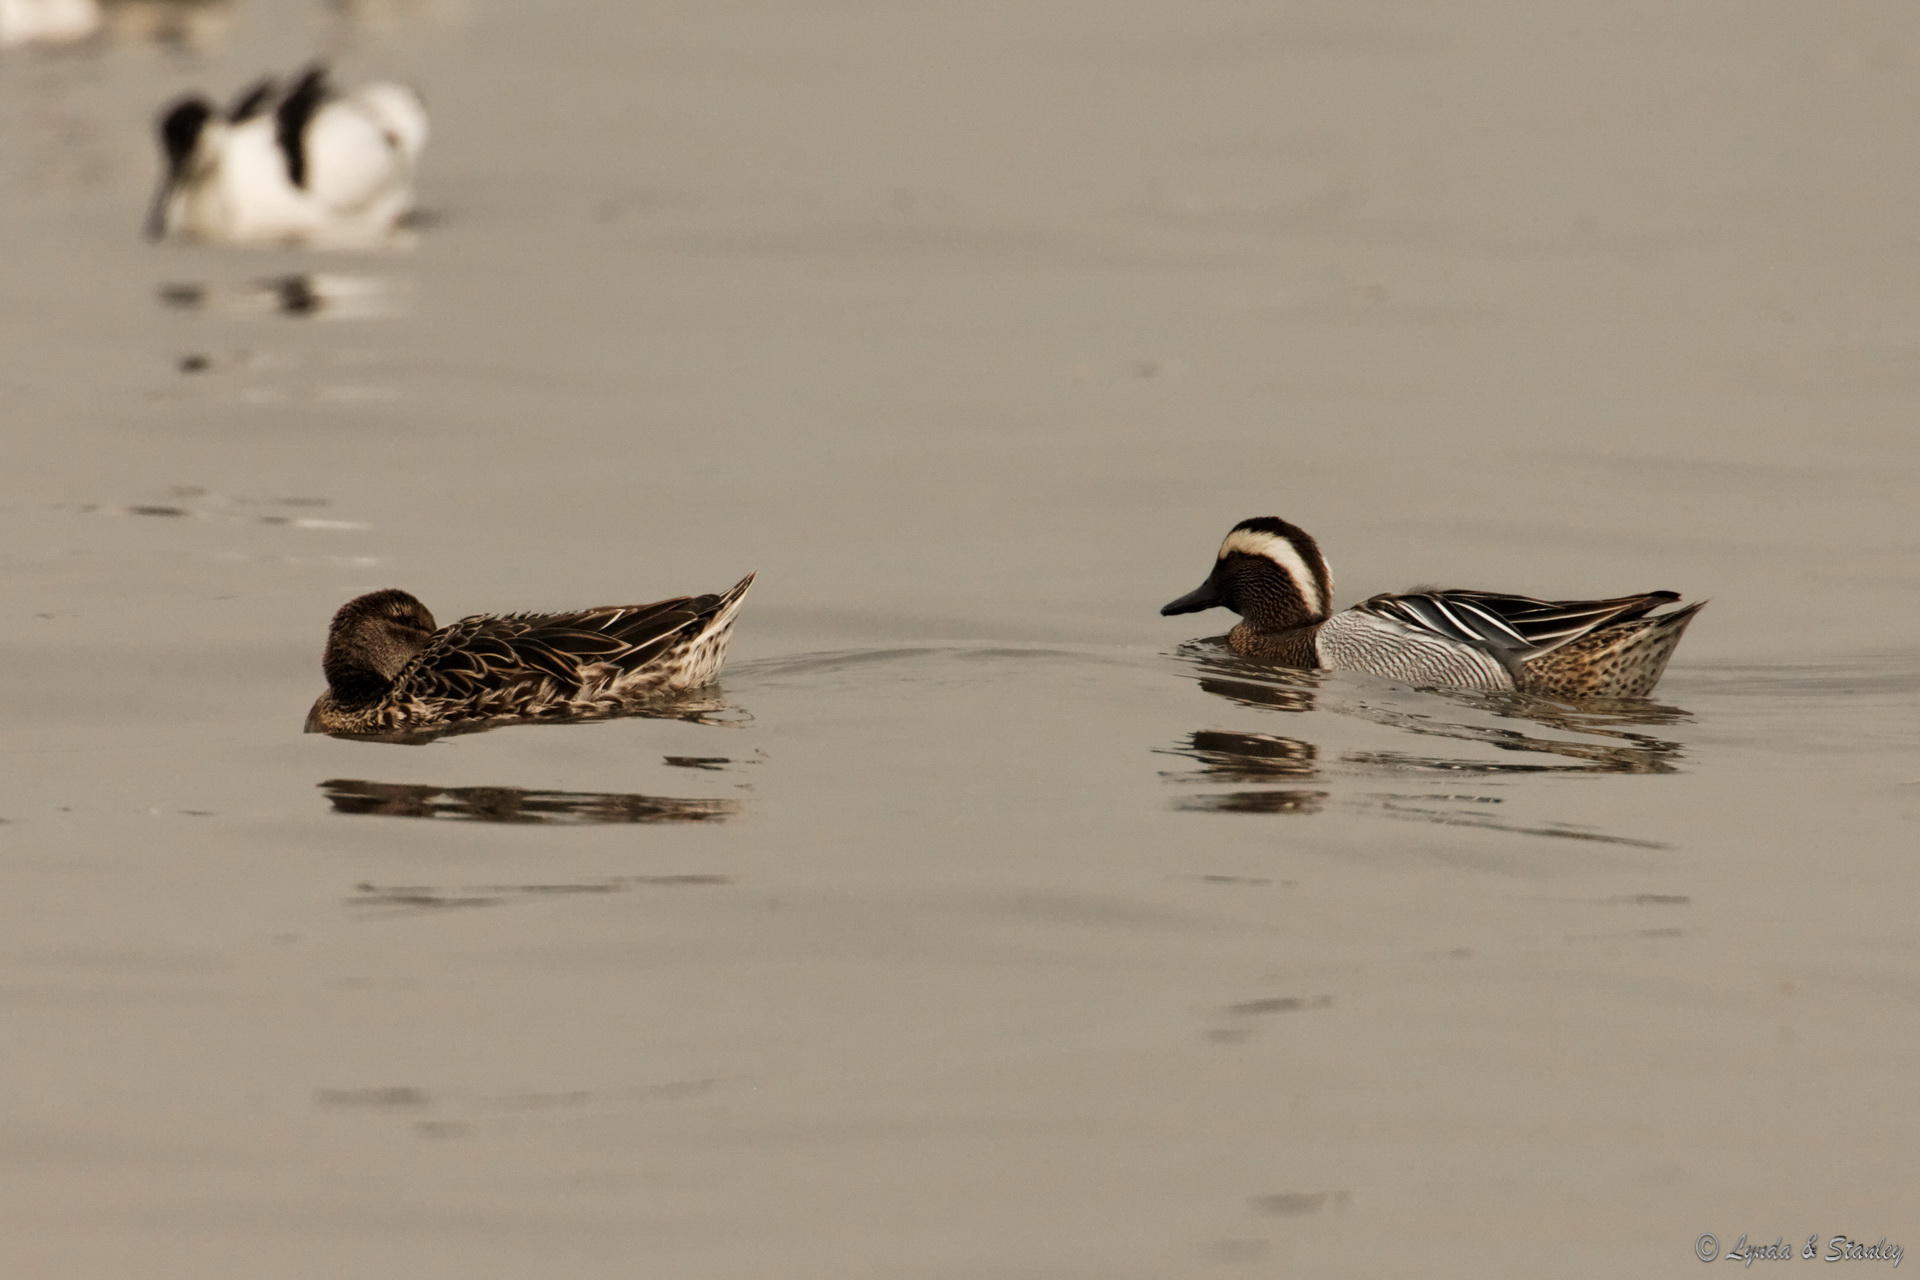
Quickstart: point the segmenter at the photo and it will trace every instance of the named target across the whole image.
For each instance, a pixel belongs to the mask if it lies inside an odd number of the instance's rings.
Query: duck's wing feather
[[[670,599],[640,606],[614,606],[560,614],[474,615],[442,629],[396,678],[395,693],[408,698],[458,701],[530,680],[551,680],[558,691],[578,690],[588,669],[609,667],[635,673],[703,630],[713,619],[727,598],[712,594]]]
[[[1419,589],[1410,592],[1376,595],[1354,609],[1453,642],[1469,644],[1489,650],[1507,662],[1523,661],[1563,646],[1604,627],[1638,617],[1680,598],[1676,592],[1658,591],[1607,600],[1548,601],[1522,596],[1461,589]]]

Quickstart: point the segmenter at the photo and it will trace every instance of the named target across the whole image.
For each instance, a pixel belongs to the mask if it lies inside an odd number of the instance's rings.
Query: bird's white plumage
[[[205,123],[180,171],[169,175],[161,200],[161,232],[235,244],[293,242],[324,246],[365,245],[387,239],[414,204],[414,174],[427,137],[427,119],[418,95],[404,86],[382,83],[327,97],[306,121],[301,136],[305,173],[296,184],[274,112],[269,108],[237,121],[217,117]]]

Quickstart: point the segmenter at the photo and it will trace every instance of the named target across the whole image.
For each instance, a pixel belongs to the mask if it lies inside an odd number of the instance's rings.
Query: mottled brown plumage
[[[645,707],[711,682],[718,673],[740,602],[754,578],[749,575],[724,594],[669,599],[646,605],[604,607],[563,614],[474,615],[439,630],[426,606],[404,591],[389,589],[357,597],[335,613],[322,663],[330,686],[310,710],[306,731],[345,734],[429,733],[464,723],[496,719],[547,719],[608,716]]]

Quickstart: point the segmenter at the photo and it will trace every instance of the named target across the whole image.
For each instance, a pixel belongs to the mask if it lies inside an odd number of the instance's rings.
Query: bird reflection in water
[[[336,812],[418,818],[449,818],[488,822],[528,824],[610,824],[699,822],[722,820],[739,812],[739,802],[724,798],[678,798],[625,793],[580,792],[499,787],[449,787],[336,779],[319,784]]]
[[[392,317],[406,311],[409,290],[403,282],[381,276],[325,272],[295,272],[255,279],[238,286],[190,281],[165,282],[158,287],[157,298],[166,307],[182,310],[217,309],[237,314],[354,320]]]
[[[1181,647],[1179,654],[1188,658],[1200,671],[1197,681],[1203,691],[1241,706],[1289,712],[1307,712],[1315,707],[1314,691],[1322,680],[1319,673],[1271,666],[1238,658],[1223,647],[1194,641]]]
[[[1184,745],[1169,752],[1198,760],[1201,768],[1184,773],[1167,772],[1164,777],[1236,784],[1270,784],[1313,779],[1318,773],[1317,750],[1312,743],[1277,735],[1211,730],[1201,730],[1188,735]],[[1316,813],[1328,795],[1327,791],[1286,787],[1264,787],[1258,790],[1215,793],[1185,798],[1175,807],[1193,810],[1276,813]]]
[[[1160,752],[1194,761],[1196,768],[1163,771],[1162,777],[1182,787],[1228,784],[1244,789],[1181,795],[1173,801],[1175,809],[1204,812],[1313,814],[1335,803],[1384,817],[1654,847],[1659,845],[1567,824],[1516,824],[1502,821],[1494,810],[1505,797],[1475,792],[1373,792],[1334,799],[1329,781],[1429,775],[1494,778],[1517,775],[1667,774],[1678,770],[1683,746],[1645,730],[1690,720],[1684,710],[1635,699],[1567,705],[1524,695],[1450,691],[1431,695],[1508,724],[1481,724],[1440,718],[1405,699],[1356,697],[1321,674],[1273,667],[1233,656],[1218,645],[1198,641],[1175,652],[1193,667],[1201,690],[1238,707],[1287,713],[1332,712],[1429,739],[1451,740],[1533,758],[1495,761],[1446,750],[1356,750],[1333,754],[1298,736],[1213,729],[1197,730]]]
[[[1682,745],[1632,728],[1685,722],[1691,718],[1682,709],[1650,703],[1610,702],[1575,708],[1523,695],[1457,693],[1444,696],[1502,719],[1525,721],[1550,729],[1612,739],[1602,744],[1544,737],[1514,729],[1437,721],[1427,716],[1367,703],[1339,707],[1348,714],[1414,733],[1477,743],[1502,751],[1557,756],[1556,761],[1486,761],[1392,751],[1350,753],[1346,761],[1400,771],[1415,770],[1455,774],[1590,773],[1666,774],[1677,771]]]

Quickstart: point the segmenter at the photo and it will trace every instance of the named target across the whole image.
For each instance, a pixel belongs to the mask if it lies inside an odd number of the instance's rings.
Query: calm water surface
[[[1920,17],[1895,5],[1608,9],[1039,5],[1016,12],[399,6],[360,18],[251,3],[198,50],[121,41],[0,61],[0,227],[14,249],[1,302],[4,726],[0,1261],[16,1275],[1021,1277],[1651,1275],[1688,1270],[1698,1236],[1919,1242],[1911,1074],[1919,1026],[1920,668],[1914,170],[1900,121],[1920,107]],[[1667,588],[1710,599],[1653,702],[1576,708],[1249,665],[1157,605],[1191,585],[1234,520],[1271,511],[1316,533],[1349,600],[1422,581],[1575,596]],[[721,690],[682,717],[507,728],[403,746],[302,735],[327,617],[357,591],[403,585],[444,617],[709,591],[759,570]],[[417,244],[408,252],[318,256],[141,243],[155,104],[195,84],[220,92],[316,53],[422,84],[435,115]]]

